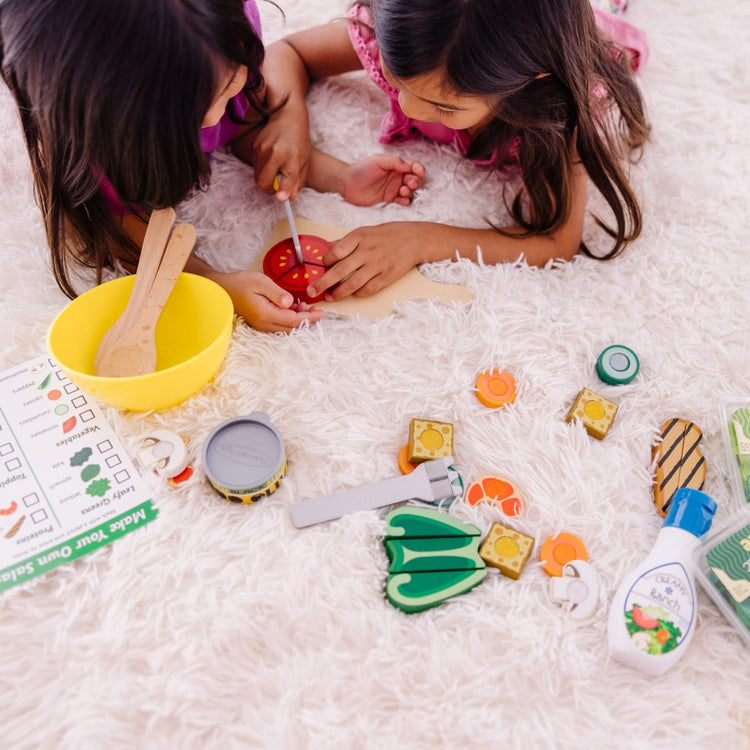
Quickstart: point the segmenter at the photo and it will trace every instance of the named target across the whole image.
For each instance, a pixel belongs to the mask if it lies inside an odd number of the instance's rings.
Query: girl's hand
[[[349,202],[355,205],[368,206],[380,203],[396,203],[407,206],[413,198],[415,191],[421,187],[426,168],[417,161],[409,162],[395,155],[375,154],[345,167],[340,194]]]
[[[335,301],[350,295],[368,296],[391,284],[425,259],[425,248],[429,246],[428,229],[430,225],[420,222],[392,222],[374,226],[358,228],[332,244],[331,248],[322,260],[330,269],[308,288],[308,294],[313,297],[325,292],[325,301]]]
[[[325,317],[325,311],[300,303],[295,303],[293,296],[273,282],[270,278],[259,272],[240,271],[231,273],[213,273],[211,277],[223,286],[232,299],[235,311],[257,330],[264,332],[289,332],[308,321],[313,324]]]
[[[251,163],[254,168],[256,184],[265,192],[273,192],[274,178],[280,173],[280,187],[276,194],[278,200],[294,199],[306,182],[311,150],[307,111],[288,104],[272,115],[266,125],[254,135],[252,144]]]

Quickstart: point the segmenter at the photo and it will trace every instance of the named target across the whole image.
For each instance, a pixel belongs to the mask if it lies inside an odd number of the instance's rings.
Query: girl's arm
[[[551,235],[521,236],[524,231],[517,227],[509,227],[505,230],[519,237],[503,235],[492,229],[475,229],[428,222],[393,222],[356,229],[334,243],[323,260],[330,269],[307,290],[311,297],[326,292],[326,300],[338,300],[350,295],[367,296],[392,283],[420,263],[454,259],[457,255],[477,262],[480,248],[483,261],[488,264],[514,261],[523,256],[530,265],[543,266],[551,259],[570,260],[578,251],[582,236],[587,190],[587,175],[582,165],[578,164],[573,167],[571,211],[565,223]]]
[[[342,20],[304,30],[267,46],[263,72],[266,83],[266,105],[272,107],[287,102],[270,117],[268,123],[259,131],[247,134],[233,142],[233,149],[240,158],[254,166],[256,183],[264,190],[270,193],[276,173],[281,172],[279,199],[294,198],[306,182],[310,161],[309,123],[305,97],[311,82],[361,68],[361,64],[351,44],[348,33],[348,21]]]

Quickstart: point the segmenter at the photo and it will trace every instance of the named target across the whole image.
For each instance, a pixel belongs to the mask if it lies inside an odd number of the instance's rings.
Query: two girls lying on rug
[[[422,183],[423,165],[381,153],[348,166],[310,145],[304,96],[312,80],[363,67],[392,99],[381,140],[392,141],[419,135],[457,144],[468,156],[494,169],[515,169],[523,184],[511,207],[517,226],[469,229],[422,222],[400,222],[358,229],[336,242],[325,260],[330,269],[310,292],[326,291],[330,299],[375,292],[421,262],[461,256],[476,258],[479,244],[486,262],[526,259],[535,265],[589,251],[580,242],[589,177],[605,198],[615,219],[608,259],[639,235],[642,215],[627,178],[627,165],[648,136],[641,97],[631,75],[630,57],[599,33],[588,0],[565,0],[551,6],[542,0],[386,0],[352,7],[348,20],[298,33],[270,47],[266,67],[255,0],[203,0],[186,5],[172,0],[134,0],[115,4],[81,0],[72,6],[62,0],[6,0],[0,7],[0,60],[3,77],[17,101],[58,285],[71,297],[70,263],[95,269],[98,283],[105,268],[134,269],[150,209],[175,205],[209,182],[211,152],[226,145],[255,168],[257,185],[270,192],[275,174],[282,172],[279,200],[295,196],[304,184],[322,191],[337,191],[353,204],[408,203]],[[266,276],[248,271],[221,273],[193,256],[185,269],[214,279],[228,291],[239,314],[260,331],[288,331],[325,313],[299,304]],[[638,55],[645,52],[640,35],[621,21],[607,21],[607,31]]]

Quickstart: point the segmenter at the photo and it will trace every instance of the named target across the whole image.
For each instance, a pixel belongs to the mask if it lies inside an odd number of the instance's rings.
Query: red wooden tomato
[[[266,253],[263,263],[263,272],[299,300],[309,304],[322,300],[322,295],[312,298],[306,294],[307,287],[315,280],[323,275],[326,269],[321,258],[330,250],[330,242],[318,236],[303,234],[299,236],[303,259],[303,264],[298,263],[293,243],[292,237],[286,238],[275,245]]]

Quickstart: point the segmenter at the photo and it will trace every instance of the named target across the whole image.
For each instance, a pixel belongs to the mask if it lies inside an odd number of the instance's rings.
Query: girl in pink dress
[[[637,157],[649,134],[642,98],[632,72],[646,61],[648,51],[643,34],[618,16],[592,9],[586,0],[374,0],[353,5],[347,21],[337,21],[289,36],[267,49],[276,69],[285,70],[285,81],[276,83],[289,94],[289,103],[276,127],[284,127],[283,118],[306,119],[304,96],[312,80],[364,67],[372,81],[389,95],[390,107],[383,120],[379,140],[388,143],[422,136],[455,145],[468,157],[491,168],[514,171],[521,187],[508,203],[513,225],[481,228],[456,227],[446,223],[398,221],[356,229],[334,244],[324,261],[331,268],[307,290],[312,297],[325,291],[327,300],[374,293],[422,262],[463,257],[493,263],[523,259],[540,267],[554,259],[571,259],[578,251],[605,260],[614,257],[641,232],[641,210],[628,179],[628,164]],[[333,189],[342,162],[310,148],[308,135],[295,147],[316,168],[314,176],[307,175],[303,156],[286,179],[296,187],[304,180],[319,190]],[[612,240],[601,247],[589,248],[581,241],[589,181],[601,193],[612,215],[596,220]],[[420,185],[425,168],[415,162],[401,189],[405,198]]]

